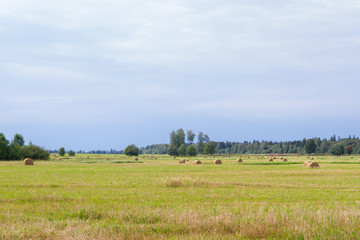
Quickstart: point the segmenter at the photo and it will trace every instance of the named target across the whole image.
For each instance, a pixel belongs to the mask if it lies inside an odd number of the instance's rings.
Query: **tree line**
[[[25,141],[22,135],[18,134],[15,134],[15,135],[11,141],[7,140],[4,134],[0,132],[0,160],[21,160],[27,158],[29,158],[41,160],[48,160],[50,155],[48,151],[47,151],[41,147],[34,145],[30,142],[29,145],[25,145]]]
[[[211,141],[207,134],[200,132],[198,135],[198,139],[197,143],[193,143],[196,135],[189,129],[185,135],[185,131],[180,128],[179,130],[170,132],[170,144],[155,144],[140,148],[140,154],[161,154],[180,155],[184,154],[184,146],[186,150],[191,144],[196,150],[198,154],[207,154],[208,151],[204,152],[206,144],[210,145],[214,145],[215,153],[220,154],[306,154],[310,151],[306,149],[306,144],[310,139],[297,140],[291,141],[255,141],[257,140],[240,142],[222,141]],[[360,154],[360,141],[358,137],[354,136],[350,136],[347,138],[341,138],[334,135],[329,138],[310,138],[314,143],[313,149],[310,153],[321,154],[331,153],[336,155],[347,154]]]

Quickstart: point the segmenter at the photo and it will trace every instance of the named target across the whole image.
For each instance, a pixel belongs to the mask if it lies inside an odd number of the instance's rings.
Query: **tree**
[[[206,134],[205,133],[203,139],[205,144],[206,143],[210,141],[210,139],[208,135]]]
[[[14,138],[11,143],[11,145],[16,145],[21,147],[24,146],[25,141],[24,140],[23,136],[19,134],[15,134]]]
[[[175,131],[172,131],[170,134],[170,144],[172,144],[178,147],[177,136]]]
[[[10,142],[6,139],[4,134],[2,133],[0,133],[0,160],[8,160],[8,158],[9,150],[10,150],[8,145],[9,143]]]
[[[65,155],[65,151],[64,147],[61,147],[58,152],[58,153],[60,156],[64,156]]]
[[[187,155],[192,156],[196,156],[197,155],[197,151],[194,145],[190,145],[189,147],[188,145],[187,151]]]
[[[187,130],[187,140],[189,144],[193,144],[194,139],[196,135],[197,134],[194,134],[192,130]]]
[[[176,133],[178,146],[176,147],[180,147],[183,144],[185,144],[185,133],[183,129],[181,128],[177,130]]]
[[[125,149],[124,153],[129,156],[138,156],[139,154],[139,149],[136,145],[132,144],[130,145],[128,145]]]
[[[169,144],[169,146],[167,152],[170,156],[178,156],[178,149],[175,144],[171,144],[173,143]]]
[[[331,146],[329,151],[334,155],[338,155],[337,156],[344,154],[345,150],[344,146],[340,144],[335,144]]]
[[[178,154],[181,156],[185,156],[186,154],[186,146],[187,145],[183,144],[179,147],[178,152]]]
[[[72,150],[71,150],[68,152],[69,156],[75,156],[76,153]]]
[[[205,145],[204,150],[204,154],[211,154],[211,155],[215,153],[216,153],[215,144],[214,142],[207,142]]]
[[[305,149],[306,153],[310,154],[315,152],[316,148],[316,144],[314,139],[308,139],[305,144]]]
[[[178,149],[182,144],[185,144],[185,133],[183,129],[181,128],[179,129],[175,132],[176,131],[172,131],[170,134],[170,144],[171,144],[175,145]]]
[[[350,145],[346,147],[345,150],[348,155],[350,155],[353,151],[353,147]]]
[[[199,153],[203,153],[204,149],[204,134],[201,132],[199,132],[198,135],[198,142],[197,146],[198,150]]]

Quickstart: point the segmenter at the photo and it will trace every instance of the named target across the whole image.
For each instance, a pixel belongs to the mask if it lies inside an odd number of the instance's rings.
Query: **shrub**
[[[43,148],[32,144],[30,143],[29,145],[25,146],[22,147],[21,152],[22,158],[28,158],[42,160],[48,160],[50,155],[50,153]]]
[[[69,156],[75,156],[76,153],[72,150],[71,150],[68,152]]]
[[[132,144],[130,145],[128,145],[125,150],[124,153],[129,156],[138,156],[139,154],[139,149],[136,145]]]

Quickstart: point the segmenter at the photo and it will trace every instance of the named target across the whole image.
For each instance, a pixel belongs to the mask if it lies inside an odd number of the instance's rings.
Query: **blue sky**
[[[329,0],[251,0],[239,1],[201,0],[197,1],[181,0],[157,0],[153,1],[135,0],[71,0],[56,1],[34,0],[0,0],[0,130],[10,139],[16,133],[21,133],[26,140],[50,149],[57,149],[63,146],[67,149],[81,150],[102,149],[124,149],[126,145],[134,143],[140,146],[155,143],[167,143],[170,131],[181,127],[186,130],[203,131],[216,141],[273,140],[290,140],[314,137],[359,135],[360,103],[360,0],[341,1]]]

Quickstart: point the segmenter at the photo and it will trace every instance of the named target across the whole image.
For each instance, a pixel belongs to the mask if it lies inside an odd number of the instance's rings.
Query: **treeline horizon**
[[[232,141],[211,141],[210,138],[206,139],[207,142],[213,142],[216,150],[216,154],[307,154],[305,147],[306,141],[313,138],[316,145],[314,154],[325,154],[329,153],[332,146],[336,144],[342,145],[345,148],[352,145],[352,154],[360,154],[360,138],[354,135],[344,138],[334,135],[329,138],[321,138],[317,137],[311,138],[305,138],[301,140],[284,141],[258,140],[240,142]],[[139,148],[139,154],[168,154],[169,144],[163,143],[161,144],[153,144],[142,147]],[[124,154],[124,150],[119,150],[111,149],[109,150],[94,150],[86,151],[80,150],[75,153],[81,154]],[[194,145],[198,150],[198,142],[194,143],[186,142],[186,146]],[[47,150],[51,153],[57,153],[59,150]],[[202,152],[198,152],[198,154],[202,154]]]

